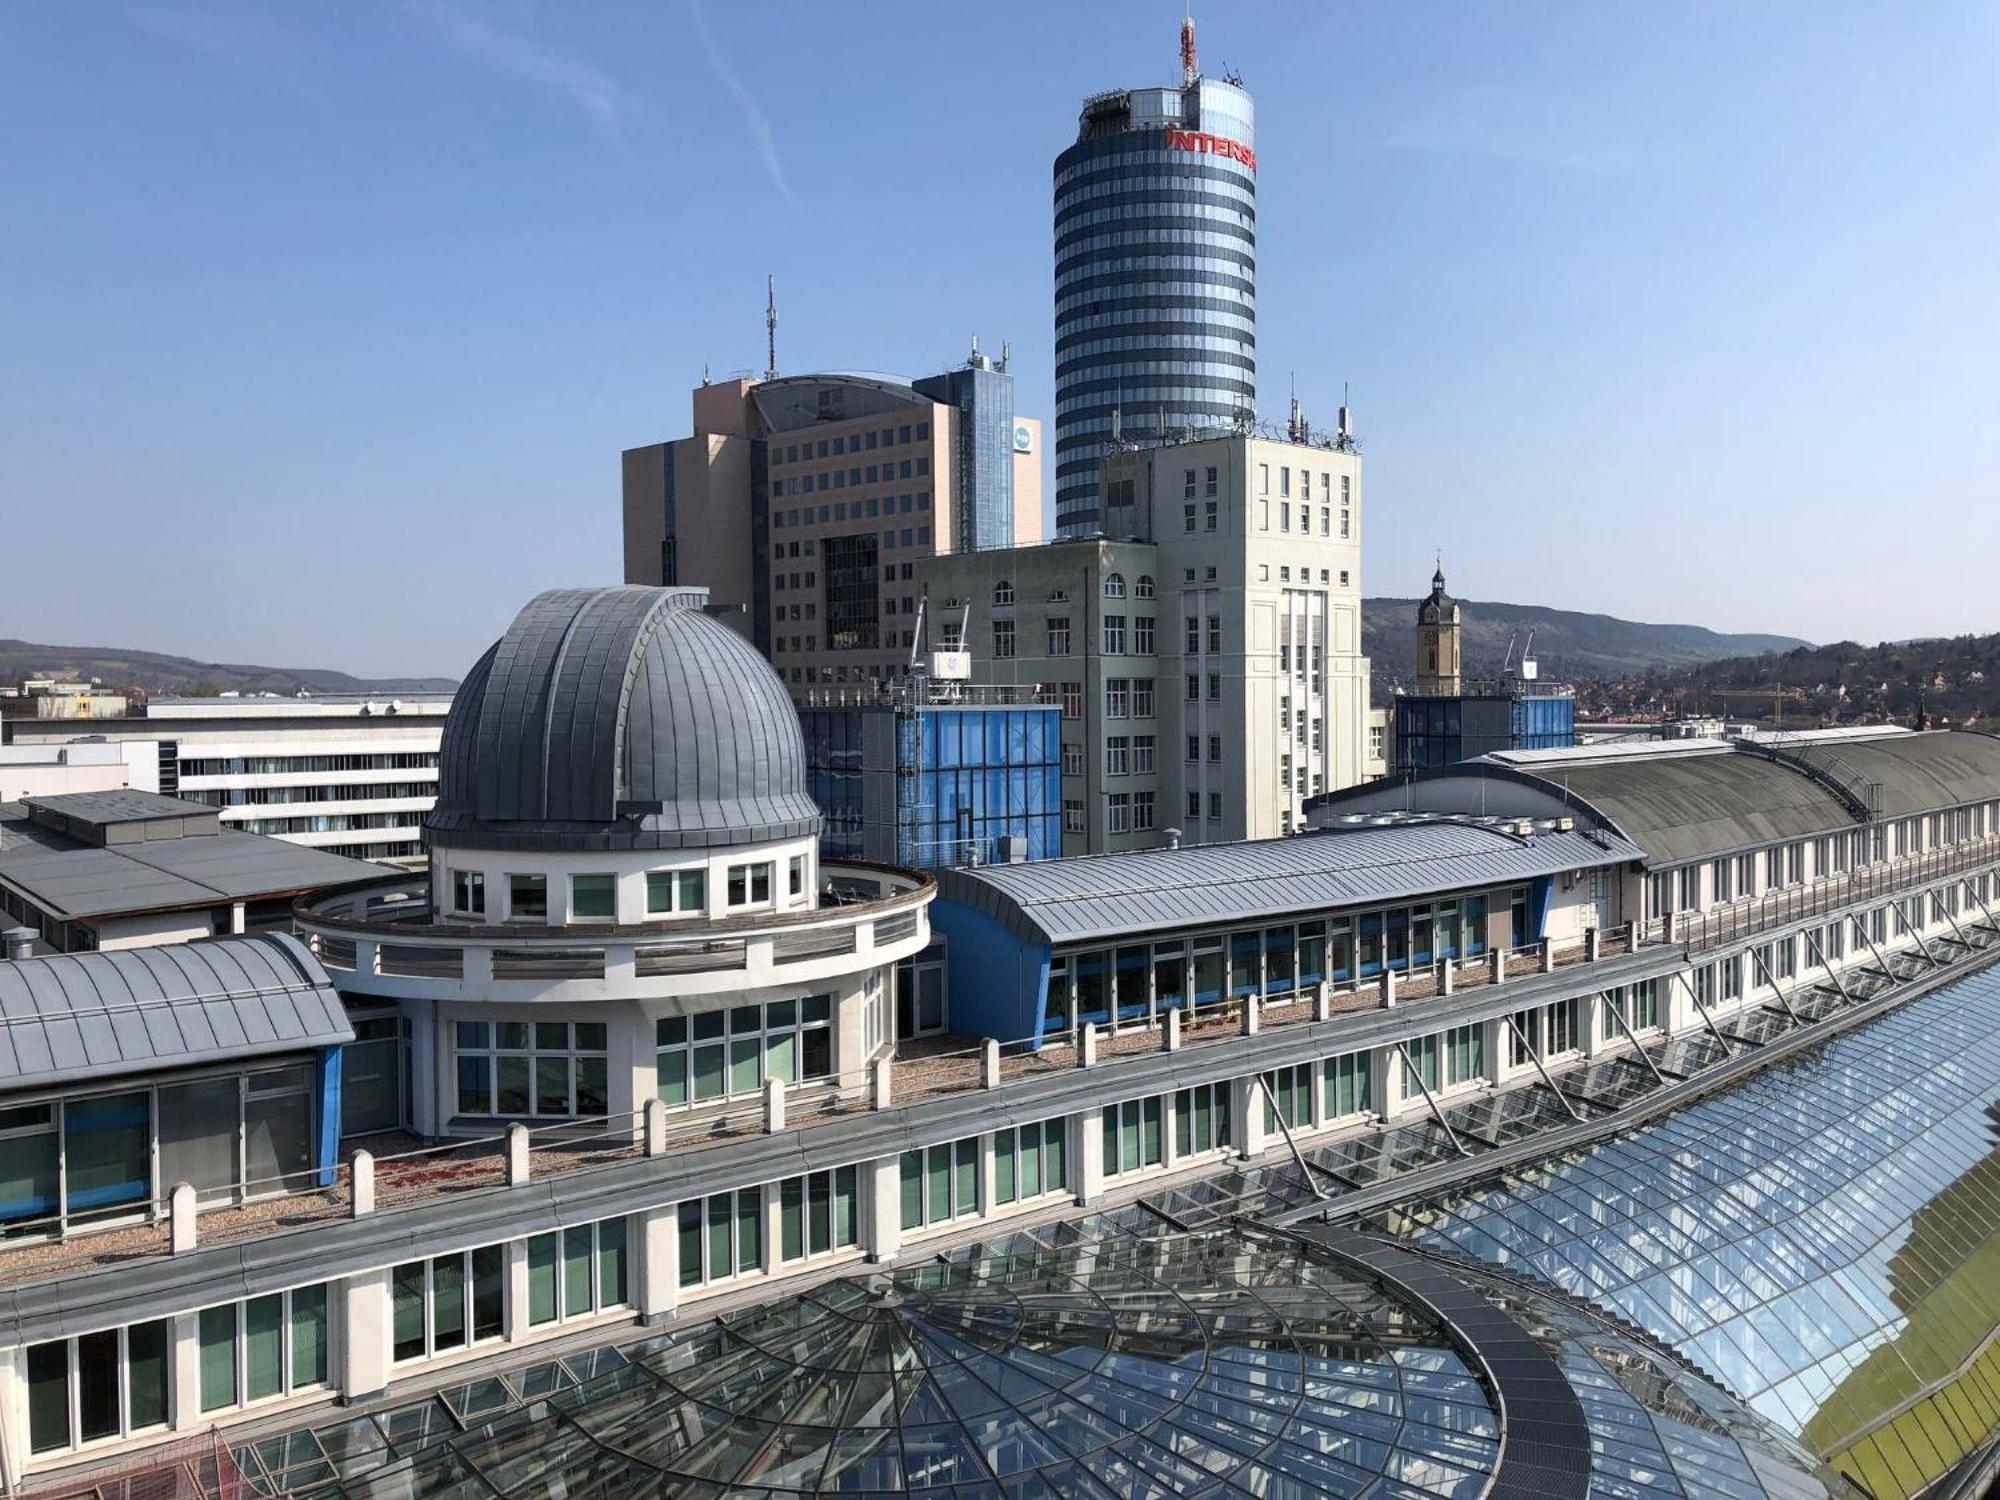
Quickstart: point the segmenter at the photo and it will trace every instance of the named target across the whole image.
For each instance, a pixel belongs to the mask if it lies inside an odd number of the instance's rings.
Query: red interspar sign
[[[1256,156],[1252,149],[1232,139],[1206,132],[1199,132],[1170,127],[1164,130],[1163,144],[1165,148],[1220,155],[1240,162],[1255,172]]]

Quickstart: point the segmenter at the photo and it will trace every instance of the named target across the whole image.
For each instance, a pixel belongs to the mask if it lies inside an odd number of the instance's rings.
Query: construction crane
[[[1767,688],[1741,689],[1706,689],[1707,695],[1727,701],[1740,700],[1769,701],[1772,707],[1772,728],[1781,728],[1783,724],[1783,704],[1787,702],[1804,702],[1806,697],[1804,690],[1796,687],[1775,686]]]

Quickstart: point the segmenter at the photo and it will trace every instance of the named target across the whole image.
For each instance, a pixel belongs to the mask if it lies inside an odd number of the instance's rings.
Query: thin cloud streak
[[[754,148],[775,188],[787,204],[795,204],[795,200],[786,180],[768,121],[755,99],[727,63],[709,24],[701,0],[688,0],[689,12],[711,72],[737,100],[744,114]]]
[[[300,55],[293,39],[272,27],[269,12],[225,13],[208,5],[182,3],[133,6],[126,12],[134,25],[157,38],[193,50],[212,60],[256,74],[290,78],[296,74]]]
[[[609,141],[624,144],[624,117],[637,106],[635,97],[596,66],[517,33],[498,28],[466,8],[436,0],[420,0],[412,8],[434,27],[447,48],[498,73],[532,83],[561,95],[585,113]]]

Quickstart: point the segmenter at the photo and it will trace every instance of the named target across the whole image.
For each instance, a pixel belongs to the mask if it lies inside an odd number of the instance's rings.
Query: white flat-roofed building
[[[136,717],[87,721],[10,721],[10,744],[41,747],[92,739],[117,744],[152,742],[151,761],[136,768],[133,786],[214,806],[226,828],[275,837],[359,859],[405,863],[421,861],[421,820],[436,798],[437,753],[450,695],[341,694],[307,698],[239,697],[155,699]]]

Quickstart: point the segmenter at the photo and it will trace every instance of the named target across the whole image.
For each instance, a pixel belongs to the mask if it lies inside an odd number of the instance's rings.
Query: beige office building
[[[1305,798],[1368,778],[1369,666],[1360,649],[1360,461],[1349,448],[1231,433],[1190,441],[1113,451],[1101,463],[1103,537],[929,559],[917,571],[930,599],[932,647],[968,649],[977,682],[1028,684],[1063,709],[1064,853],[1155,847],[1175,828],[1188,843],[1270,837],[1302,827]]]
[[[766,654],[797,699],[823,686],[892,680],[904,673],[917,636],[918,565],[927,558],[1041,539],[1040,422],[1013,413],[1011,376],[976,352],[964,367],[907,384],[876,375],[822,374],[707,384],[693,391],[693,435],[625,451],[623,459],[625,581],[651,585],[699,584],[710,589],[712,604]]]

